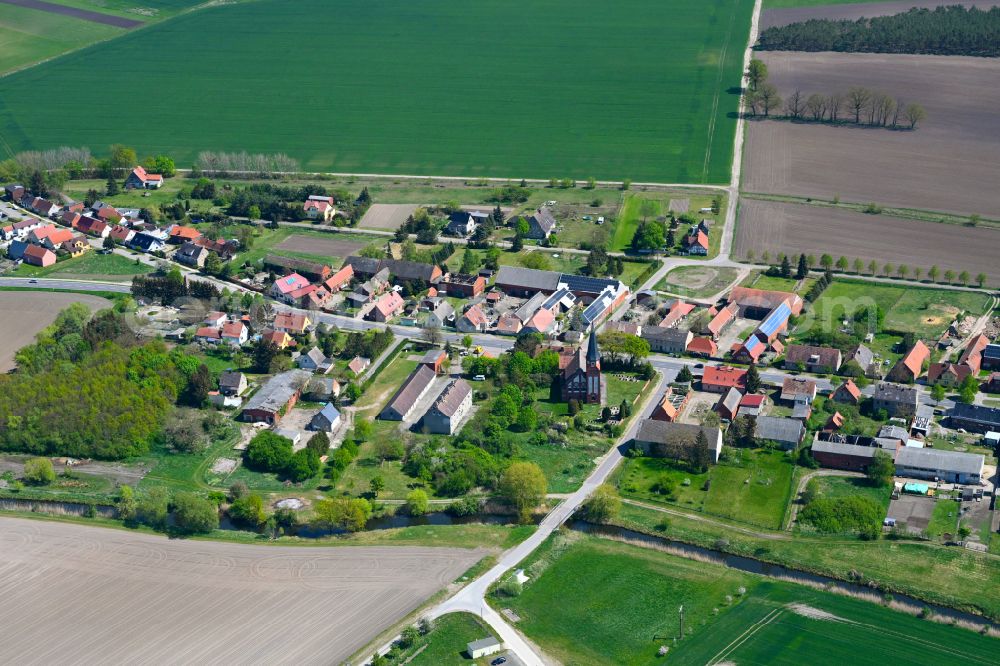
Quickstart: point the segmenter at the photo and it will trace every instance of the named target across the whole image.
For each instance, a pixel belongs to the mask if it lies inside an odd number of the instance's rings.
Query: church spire
[[[596,330],[592,325],[591,327],[590,336],[588,346],[587,356],[586,359],[589,364],[597,364],[600,359],[600,355],[596,335]]]

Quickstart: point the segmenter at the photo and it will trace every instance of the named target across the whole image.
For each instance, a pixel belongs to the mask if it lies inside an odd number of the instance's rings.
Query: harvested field
[[[74,7],[38,0],[0,0],[1,3],[67,16],[83,20],[121,28],[132,28],[143,25],[142,21],[135,20]]]
[[[868,18],[893,15],[905,12],[914,7],[931,9],[944,5],[977,6],[981,8],[988,8],[996,5],[996,0],[892,0],[885,2],[852,2],[844,4],[824,4],[813,6],[794,7],[767,9],[761,14],[759,30],[815,19],[842,20],[856,20],[860,18]]]
[[[804,93],[845,91],[854,86],[868,86],[909,102],[919,102],[927,109],[928,118],[914,132],[776,121],[748,122],[744,190],[749,191],[831,199],[838,194],[845,201],[968,214],[994,215],[1000,207],[1000,160],[995,158],[1000,150],[1000,87],[1000,63],[998,59],[945,56],[777,52],[757,54],[768,64],[771,79],[784,97],[798,89]]]
[[[6,291],[0,293],[0,310],[3,314],[3,320],[0,324],[0,372],[6,372],[14,367],[13,361],[16,351],[33,341],[36,334],[54,321],[59,312],[75,302],[83,303],[95,311],[112,305],[108,300],[93,295],[50,292]]]
[[[71,663],[261,663],[337,664],[463,572],[484,555],[484,551],[449,548],[384,547],[295,548],[177,540],[151,535],[77,525],[4,518],[0,519],[0,555],[5,563],[0,582],[5,592],[5,639],[0,645],[0,661],[13,664]]]
[[[688,212],[690,208],[690,199],[683,198],[681,199],[670,199],[668,206],[668,211],[672,213],[680,214]]]
[[[356,239],[349,236],[324,238],[318,238],[313,235],[299,235],[295,234],[288,237],[276,246],[276,250],[286,250],[292,252],[316,255],[326,255],[342,259],[366,246],[369,242]]]
[[[414,204],[380,204],[376,203],[371,205],[357,225],[360,228],[367,228],[394,231],[402,225],[418,206]]]
[[[735,243],[735,257],[744,258],[749,249],[758,257],[765,250],[793,255],[830,253],[833,257],[845,256],[851,261],[859,257],[867,265],[870,260],[878,261],[879,271],[886,261],[896,266],[901,264],[922,269],[924,276],[932,265],[937,265],[941,270],[968,271],[972,277],[981,272],[989,276],[988,284],[1000,284],[1000,264],[997,260],[1000,232],[994,229],[925,222],[801,204],[744,199],[741,204]]]

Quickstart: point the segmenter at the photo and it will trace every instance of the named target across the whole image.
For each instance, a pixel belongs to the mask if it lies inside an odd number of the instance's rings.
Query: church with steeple
[[[585,404],[602,404],[604,399],[604,386],[600,364],[600,354],[598,346],[596,330],[592,327],[586,348],[581,344],[564,368],[562,378],[562,399],[567,402],[574,399]]]

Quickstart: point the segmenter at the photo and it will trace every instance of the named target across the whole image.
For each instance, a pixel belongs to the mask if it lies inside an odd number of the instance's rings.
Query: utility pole
[[[679,634],[679,638],[683,639],[684,631],[684,608],[682,604],[679,608],[679,615],[680,623]]]

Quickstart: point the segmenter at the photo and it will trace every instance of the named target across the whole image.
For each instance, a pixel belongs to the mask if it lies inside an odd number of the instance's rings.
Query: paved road
[[[130,293],[131,284],[113,283],[109,282],[40,278],[20,278],[0,277],[0,286],[61,290],[68,291],[96,291],[120,293]]]
[[[667,375],[661,375],[656,389],[646,392],[644,404],[629,428],[609,451],[599,458],[596,469],[584,482],[580,488],[559,504],[546,516],[532,535],[522,543],[502,555],[496,565],[449,599],[431,610],[429,616],[435,617],[454,612],[468,612],[479,615],[495,629],[509,649],[513,650],[527,666],[542,666],[543,662],[525,639],[485,602],[485,596],[490,586],[507,571],[525,559],[557,529],[573,515],[576,510],[608,477],[622,460],[625,444],[634,437],[640,423],[648,417],[655,405],[651,397],[659,394],[668,381]]]

